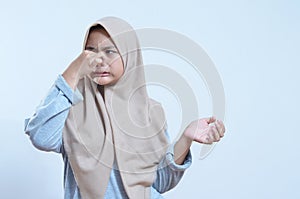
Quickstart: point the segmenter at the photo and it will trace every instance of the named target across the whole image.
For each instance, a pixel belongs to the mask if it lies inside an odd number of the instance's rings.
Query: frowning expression
[[[118,50],[110,38],[109,34],[103,29],[99,28],[100,29],[95,29],[91,30],[87,39],[85,50],[93,51],[98,54],[97,58],[99,61],[96,68],[96,71],[90,74],[91,78],[99,85],[111,85],[117,82],[120,78],[124,72],[124,68],[122,60]]]

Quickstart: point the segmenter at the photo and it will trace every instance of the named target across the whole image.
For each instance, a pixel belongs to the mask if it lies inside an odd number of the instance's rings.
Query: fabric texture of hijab
[[[81,93],[83,97],[83,101],[71,107],[63,132],[63,139],[64,147],[70,162],[82,199],[97,199],[104,198],[114,160],[119,168],[124,187],[129,198],[150,198],[150,188],[155,179],[156,170],[159,162],[165,153],[168,144],[165,132],[167,127],[164,112],[162,106],[154,100],[148,97],[145,80],[144,67],[140,48],[136,33],[128,23],[116,17],[105,17],[90,26],[100,25],[107,31],[120,54],[124,65],[124,73],[120,79],[114,84],[104,86],[104,97],[99,91],[99,86],[87,76],[80,80],[77,88]],[[90,27],[85,35],[84,48],[88,37]]]

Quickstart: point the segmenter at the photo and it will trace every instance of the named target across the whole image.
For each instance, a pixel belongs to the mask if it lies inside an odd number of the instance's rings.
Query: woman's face
[[[92,30],[89,34],[86,44],[85,49],[86,50],[92,51],[98,54],[98,59],[100,59],[99,63],[96,68],[96,71],[90,74],[91,78],[99,85],[108,85],[113,84],[118,81],[124,72],[124,68],[122,60],[120,55],[117,49],[114,44],[111,40],[107,32],[103,29],[95,29],[97,30]]]

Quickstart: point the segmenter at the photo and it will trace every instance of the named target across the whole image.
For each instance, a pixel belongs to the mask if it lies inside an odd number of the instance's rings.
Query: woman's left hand
[[[194,141],[205,144],[211,144],[214,142],[218,142],[224,135],[225,131],[225,127],[222,121],[220,120],[216,120],[216,118],[214,117],[208,117],[210,118],[205,118],[193,121],[188,126],[185,130],[183,135],[188,139]]]

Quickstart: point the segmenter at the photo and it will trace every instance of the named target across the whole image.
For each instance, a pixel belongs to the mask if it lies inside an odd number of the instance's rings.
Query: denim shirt
[[[29,136],[32,143],[35,147],[43,151],[51,151],[61,154],[64,162],[64,199],[79,199],[81,198],[78,186],[75,180],[74,175],[62,142],[62,131],[71,106],[77,104],[83,100],[81,93],[77,90],[73,91],[69,86],[63,77],[59,75],[56,81],[40,104],[31,118],[25,119],[25,133]],[[184,163],[181,165],[176,164],[174,160],[174,143],[169,145],[169,147],[165,155],[159,163],[156,173],[156,178],[151,188],[151,199],[159,199],[163,198],[161,194],[175,187],[183,176],[185,170],[191,165],[192,159],[190,151],[186,157]],[[116,199],[123,199],[128,198],[121,179],[117,164],[114,163],[106,190],[105,199],[113,198]],[[167,137],[169,138],[168,132],[166,132]]]

